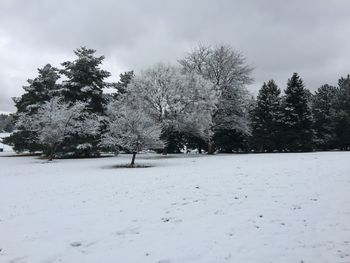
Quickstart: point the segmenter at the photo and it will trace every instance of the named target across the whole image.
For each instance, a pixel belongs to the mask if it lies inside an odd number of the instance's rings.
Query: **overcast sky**
[[[106,56],[104,67],[113,74],[112,80],[117,80],[119,73],[133,68],[136,72],[159,61],[174,63],[193,47],[199,43],[206,44],[224,43],[243,53],[255,70],[253,74],[255,82],[249,89],[254,92],[268,79],[274,78],[283,90],[288,79],[294,71],[300,73],[309,89],[314,90],[324,83],[336,84],[339,77],[350,73],[350,0],[306,0],[302,1],[260,0],[148,0],[129,0],[123,1],[105,0],[0,0],[0,111],[14,111],[11,97],[20,95],[23,91],[21,87],[26,84],[26,79],[35,77],[37,68],[49,63],[57,67],[62,62],[74,58],[72,50],[82,45],[99,50],[98,53]]]

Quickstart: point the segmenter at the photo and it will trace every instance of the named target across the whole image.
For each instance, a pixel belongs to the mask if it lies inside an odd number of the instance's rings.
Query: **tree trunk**
[[[58,145],[53,145],[55,146],[51,147],[48,161],[52,161],[54,158],[57,146]]]
[[[133,152],[132,155],[133,153],[131,164],[129,165],[134,166],[135,162],[135,160],[137,152]]]
[[[214,154],[214,149],[213,144],[210,140],[208,143],[208,154],[210,155]]]
[[[167,146],[166,145],[163,149],[162,155],[163,153],[163,155],[167,155]]]

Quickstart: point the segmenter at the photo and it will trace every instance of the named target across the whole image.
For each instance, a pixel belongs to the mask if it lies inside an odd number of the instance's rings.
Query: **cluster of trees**
[[[12,115],[2,114],[0,114],[0,132],[4,132],[9,133],[13,131],[13,119]]]
[[[13,146],[16,151],[42,151],[52,158],[56,155],[87,156],[97,155],[102,151],[115,151],[119,149],[133,153],[150,149],[166,152],[179,152],[185,148],[196,148],[213,153],[220,144],[226,146],[230,138],[249,134],[249,109],[252,99],[245,86],[253,81],[251,77],[252,68],[247,65],[244,57],[227,46],[206,47],[201,46],[189,53],[174,66],[160,63],[142,71],[138,76],[131,71],[121,74],[119,83],[109,83],[105,80],[111,75],[100,67],[105,57],[96,55],[94,50],[83,47],[75,50],[76,60],[62,63],[62,70],[48,65],[43,67],[36,78],[28,81],[28,85],[24,87],[25,93],[20,97],[14,99],[17,110],[15,117],[17,131],[4,141]],[[219,133],[227,138],[219,142],[217,138]],[[114,91],[106,94],[102,91],[108,87]]]
[[[258,151],[300,151],[323,150],[329,150],[333,149],[346,150],[350,150],[350,76],[339,78],[338,87],[331,86],[327,84],[323,85],[313,94],[305,88],[302,79],[296,73],[289,79],[283,97],[281,91],[273,80],[263,84],[256,101],[256,105],[252,111],[251,118],[252,135],[251,138],[251,147]]]
[[[138,152],[145,150],[155,150],[159,152],[179,152],[185,149],[196,149],[200,152],[204,150],[210,154],[216,151],[226,152],[241,151],[305,151],[315,149],[349,149],[350,111],[350,77],[340,79],[338,87],[324,85],[313,95],[304,86],[302,79],[295,73],[289,80],[283,96],[273,80],[263,84],[256,101],[248,91],[246,86],[252,82],[252,68],[246,62],[245,57],[228,46],[218,46],[200,46],[188,53],[175,65],[159,63],[148,68],[135,75],[133,71],[122,73],[118,83],[106,82],[111,73],[100,68],[105,57],[96,55],[96,51],[82,47],[73,52],[76,56],[75,60],[62,63],[61,69],[47,65],[39,70],[36,78],[28,81],[28,85],[23,87],[26,93],[14,100],[17,111],[15,115],[16,131],[9,137],[5,139],[5,143],[12,145],[16,151],[40,151],[48,155],[50,160],[56,156],[96,156],[102,152],[122,150],[133,154],[132,165]],[[113,92],[105,93],[106,88]]]

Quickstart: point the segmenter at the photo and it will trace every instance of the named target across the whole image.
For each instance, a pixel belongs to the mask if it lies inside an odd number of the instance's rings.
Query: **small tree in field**
[[[135,108],[127,105],[121,105],[120,102],[109,103],[106,111],[108,118],[108,128],[102,139],[102,144],[107,146],[116,147],[114,146],[120,147],[132,153],[132,159],[130,165],[134,166],[137,153],[143,150],[156,149],[160,149],[164,147],[164,143],[160,139],[161,132],[162,130],[161,125],[156,122],[147,115],[146,115],[144,111],[139,108]]]
[[[86,107],[85,103],[79,102],[71,106],[67,103],[63,102],[60,98],[55,97],[42,105],[33,116],[29,117],[25,115],[19,117],[18,125],[22,125],[28,130],[35,132],[38,136],[36,140],[46,151],[49,157],[49,161],[52,161],[55,156],[56,150],[64,141],[66,139],[75,134],[79,134],[83,135],[94,134],[97,132],[98,122],[94,115],[88,116],[90,117],[81,119],[81,116],[85,114],[83,111]]]

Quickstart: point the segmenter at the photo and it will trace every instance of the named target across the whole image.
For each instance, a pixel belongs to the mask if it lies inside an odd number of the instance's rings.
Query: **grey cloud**
[[[350,39],[350,18],[347,13],[350,7],[350,2],[346,0],[318,0],[300,1],[259,0],[243,1],[221,0],[187,0],[167,1],[161,0],[145,1],[141,0],[121,1],[107,0],[103,1],[89,0],[34,0],[30,1],[10,0],[1,0],[0,8],[0,110],[13,110],[10,97],[19,95],[26,79],[35,76],[37,68],[47,63],[55,65],[73,57],[72,50],[82,45],[97,49],[99,53],[107,56],[105,67],[111,71],[115,80],[121,71],[132,69],[139,70],[158,61],[174,62],[198,43],[208,44],[223,43],[229,44],[248,58],[248,62],[256,68],[254,72],[255,82],[251,87],[251,91],[256,91],[264,81],[274,78],[282,89],[293,72],[299,72],[310,89],[314,89],[326,82],[334,85],[340,76],[350,72],[350,51],[348,47]]]

